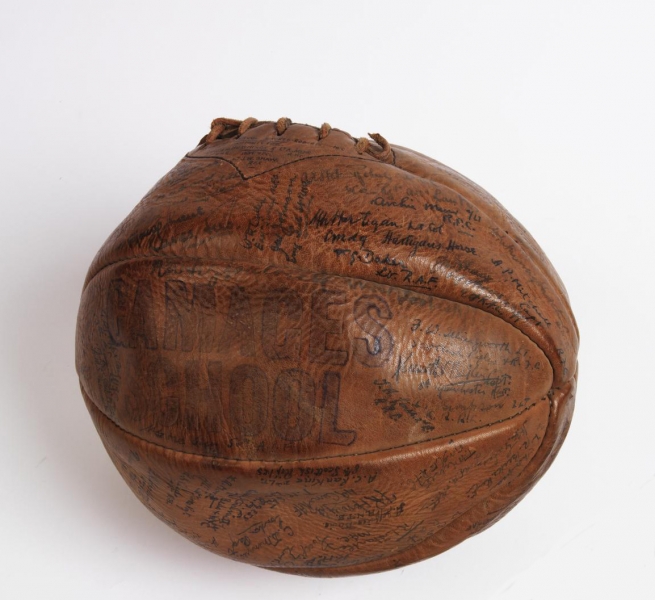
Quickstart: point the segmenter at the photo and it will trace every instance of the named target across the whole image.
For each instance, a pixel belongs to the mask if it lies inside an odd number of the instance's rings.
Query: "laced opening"
[[[264,123],[252,117],[242,120],[231,119],[222,117],[213,120],[210,127],[210,132],[201,139],[199,145],[205,145],[221,139],[238,138],[251,128]],[[369,133],[370,139],[365,137],[354,139],[356,151],[360,154],[367,154],[383,162],[391,162],[393,158],[393,153],[389,142],[381,135],[377,133]],[[274,123],[276,134],[281,137],[293,123],[288,117],[282,117]],[[332,132],[332,127],[327,123],[323,123],[318,130],[318,141],[324,139]]]
[[[363,137],[359,138],[356,142],[355,147],[358,153],[361,154],[366,153],[384,162],[389,162],[392,158],[392,151],[389,143],[383,136],[378,133],[369,133],[370,138],[379,144],[379,148],[372,146],[370,139]]]
[[[277,135],[282,135],[286,130],[292,123],[291,119],[285,117],[281,117],[276,123],[276,129]]]

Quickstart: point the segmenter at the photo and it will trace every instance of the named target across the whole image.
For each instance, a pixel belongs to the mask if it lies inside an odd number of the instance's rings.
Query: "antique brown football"
[[[88,270],[78,318],[76,363],[84,398],[107,452],[131,489],[156,516],[194,542],[225,557],[296,574],[325,576],[367,573],[401,566],[438,554],[490,525],[510,510],[546,471],[564,440],[573,410],[579,335],[563,284],[532,236],[488,193],[451,169],[417,152],[390,144],[378,134],[358,139],[326,124],[318,128],[282,119],[270,122],[215,119],[208,135],[154,186],[107,240]]]

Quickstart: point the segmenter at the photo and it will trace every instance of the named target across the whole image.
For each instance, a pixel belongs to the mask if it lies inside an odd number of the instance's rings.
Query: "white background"
[[[655,5],[652,1],[265,2],[235,1],[80,2],[1,1],[0,10],[0,592],[6,598],[124,599],[135,598],[287,598],[599,599],[655,597],[655,389],[654,267]],[[83,278],[96,250],[145,192],[191,148],[217,116],[330,124],[358,136],[380,131],[389,141],[428,154],[470,177],[492,193],[535,235],[566,283],[581,332],[580,375],[576,412],[568,439],[551,470],[520,505],[490,530],[429,561],[384,574],[326,580],[281,575],[223,559],[191,544],[158,521],[134,497],[107,458],[83,404],[74,367],[74,327]]]

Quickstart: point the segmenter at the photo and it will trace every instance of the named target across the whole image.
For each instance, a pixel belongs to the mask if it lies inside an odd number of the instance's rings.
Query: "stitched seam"
[[[363,282],[397,290],[402,290],[428,298],[440,300],[468,307],[482,312],[500,320],[509,325],[541,351],[548,361],[553,372],[555,372],[552,362],[545,352],[538,344],[511,322],[497,315],[478,307],[441,296],[402,286],[397,286],[357,276],[352,276],[339,273],[328,273],[322,274],[337,278]],[[200,263],[207,262],[220,267],[220,263],[233,264],[242,264],[258,267],[261,263],[239,259],[231,259],[227,260],[203,257],[154,255],[141,255],[111,262],[94,273],[82,290],[83,294],[94,279],[104,270],[118,264],[129,262],[137,262],[141,260],[162,260],[187,261]],[[314,273],[308,269],[296,266],[269,264],[264,269],[269,267],[292,271],[300,271],[304,273]]]
[[[422,547],[432,539],[455,526],[455,524],[472,511],[489,500],[494,499],[502,488],[502,483],[499,491],[497,485],[492,492],[478,503],[472,506],[465,512],[459,515],[429,536],[417,543],[404,549],[400,552],[378,559],[364,561],[351,564],[344,567],[335,566],[315,567],[304,565],[298,565],[291,567],[263,567],[271,570],[282,572],[290,572],[315,569],[335,573],[347,572],[352,568],[368,565],[373,565],[395,559],[397,561],[399,556],[405,555],[418,547]],[[543,446],[546,438],[547,430],[538,447],[530,460],[512,481],[505,483],[510,486],[528,469]],[[548,398],[549,404],[548,425],[552,426],[551,420],[552,412],[552,400],[550,393],[557,390],[561,390],[564,386],[551,388]],[[381,570],[388,570],[403,565],[410,564],[416,560],[403,561],[394,565],[380,567]],[[436,553],[421,554],[421,560],[432,557],[452,547],[463,540],[459,541]],[[538,401],[514,416],[518,416],[534,407],[539,401]],[[524,484],[519,496],[526,493]]]
[[[328,273],[329,276],[366,282],[394,289],[402,289],[419,295],[469,307],[499,319],[513,328],[513,329],[539,349],[548,361],[551,367],[553,374],[555,370],[549,357],[539,345],[516,326],[508,321],[480,308],[436,295],[427,294],[422,292],[404,288],[400,288],[387,284],[373,281],[359,277],[353,277],[336,273]],[[163,256],[156,255],[146,256],[142,256],[123,259],[107,264],[94,274],[83,289],[83,293],[93,280],[97,276],[104,270],[112,266],[128,262],[137,262],[143,260],[163,260],[192,261],[201,262],[206,261],[218,266],[216,263],[225,262],[220,260],[200,257],[193,258],[189,257]],[[552,411],[552,403],[551,396],[553,392],[559,389],[568,383],[573,377],[568,380],[558,387],[551,386],[545,396],[540,399],[547,398],[550,404],[549,415],[549,422]],[[232,260],[229,262],[257,266],[256,263],[240,260]],[[89,398],[102,414],[113,423],[115,422],[111,419],[100,409],[95,401],[87,394]],[[306,269],[295,266],[293,267],[279,267],[297,271],[310,272]],[[523,413],[523,410],[508,418],[510,419]],[[503,420],[490,424],[491,425],[503,422]],[[278,265],[268,265],[275,268]],[[140,439],[145,439],[138,436],[134,436]],[[355,456],[353,455],[343,455],[346,456]],[[117,427],[121,426],[116,423]]]
[[[375,454],[412,445],[415,446],[450,437],[444,436],[411,444],[407,444],[387,449],[355,454],[315,458],[274,460],[223,458],[216,458],[201,454],[191,453],[170,448],[142,438],[125,430],[97,407],[80,382],[82,392],[102,417],[123,433],[149,445],[177,454],[188,455],[204,459],[219,460],[238,463],[238,462],[281,463],[312,461]],[[459,515],[432,534],[417,544],[409,546],[398,553],[380,559],[357,562],[346,566],[346,571],[368,564],[376,564],[380,561],[388,561],[412,551],[416,547],[424,545],[444,531],[450,529],[467,514],[471,511],[498,494],[497,487],[492,493],[470,508],[463,514]],[[343,569],[337,566],[319,567],[311,567],[303,565],[298,565],[294,567],[263,567],[271,570],[282,572],[303,571],[315,569],[337,573]],[[542,398],[518,413],[506,419],[490,424],[455,434],[451,438],[507,421],[526,413],[545,398]],[[532,458],[517,475],[518,477],[528,469],[541,449],[546,439],[546,432]],[[549,395],[548,400],[549,404],[548,423],[551,426],[552,400]],[[428,558],[435,554],[423,554],[423,558]],[[550,389],[552,391],[562,389],[559,387]]]
[[[375,565],[381,563],[380,570],[387,570],[416,562],[416,559],[399,559],[418,548],[421,553],[421,560],[430,558],[450,548],[464,540],[448,546],[436,553],[432,552],[425,553],[421,549],[433,539],[454,527],[461,519],[484,503],[495,498],[499,492],[498,485],[490,493],[465,512],[459,515],[419,542],[409,546],[398,552],[381,558],[352,563],[343,567],[335,566],[317,567],[305,565],[297,565],[290,567],[263,567],[271,570],[281,572],[308,571],[316,569],[318,571],[336,573],[348,573],[349,570],[368,565]],[[516,476],[517,479],[525,472],[532,463],[543,445],[545,434],[539,446],[530,460]],[[552,410],[552,402],[549,411],[549,423]],[[515,479],[506,484],[514,483]],[[476,533],[482,532],[479,529]]]
[[[439,436],[425,440],[379,449],[364,452],[303,458],[281,459],[256,459],[213,456],[199,453],[190,452],[169,447],[147,439],[129,431],[107,415],[91,397],[80,380],[81,392],[104,418],[122,432],[142,442],[174,453],[212,460],[218,460],[232,462],[250,462],[277,463],[302,462],[354,457],[382,453],[412,446],[417,446],[448,438],[453,438],[513,420],[530,410],[548,397],[544,396],[522,410],[509,417],[494,422],[469,429],[465,431]]]
[[[329,276],[344,279],[349,279],[386,287],[396,290],[401,289],[422,296],[468,307],[485,313],[506,323],[540,350],[550,365],[553,374],[555,370],[549,357],[538,344],[512,323],[480,308],[443,297],[422,292],[402,287],[398,287],[383,283],[337,273],[328,273]],[[115,261],[106,265],[96,272],[83,289],[83,293],[97,276],[106,269],[119,264],[144,260],[163,260],[188,261],[200,263],[209,262],[213,265],[220,266],[221,261],[227,264],[228,261],[201,257],[186,257],[151,255],[143,255],[138,257],[133,257]],[[267,266],[300,271],[307,273],[311,271],[296,266],[292,267],[273,265]],[[562,387],[553,387],[551,382],[551,386],[543,398],[548,398],[552,408],[551,394]],[[228,262],[256,266],[260,266],[256,263],[242,260],[232,259]],[[567,385],[569,379],[561,385]],[[518,416],[522,412],[518,412],[513,416]],[[100,411],[111,421],[104,412]],[[99,405],[92,400],[95,406]]]
[[[288,118],[283,117],[275,121],[261,121],[251,117],[241,121],[227,118],[218,118],[213,120],[210,127],[210,132],[203,137],[194,151],[199,147],[206,147],[206,144],[228,139],[238,139],[249,130],[264,125],[273,124],[276,136],[283,135],[291,125],[298,125],[318,131],[318,142],[328,136],[331,131],[337,131],[350,137],[358,154],[366,153],[378,161],[388,163],[387,158],[391,156],[390,164],[395,164],[395,154],[389,142],[378,133],[369,133],[369,138],[356,138],[349,133],[324,123],[320,127],[299,123],[294,123]],[[372,150],[370,144],[371,139],[379,145],[382,150]],[[308,142],[294,138],[290,139],[300,144]]]
[[[459,196],[489,219],[491,223],[498,224],[489,213],[473,201],[471,191],[467,189],[465,192],[460,192],[445,183],[428,177],[424,177],[402,167],[396,167],[401,170],[428,182],[443,186]],[[537,261],[525,250],[524,246],[530,247],[530,244],[525,242],[519,243],[517,236],[513,235],[501,228],[506,233],[507,237],[523,255],[525,259],[529,262],[531,267],[535,268],[550,284],[556,291],[558,287],[541,264]],[[466,184],[474,188],[480,188],[476,183],[470,180],[464,175],[444,165],[447,170],[444,174],[458,183],[457,177],[461,177]],[[564,302],[565,308],[568,308],[569,316],[573,325],[576,330],[576,340],[579,344],[579,333],[575,319],[572,314],[570,302]],[[511,226],[511,221],[517,222],[513,215],[508,213]],[[411,154],[418,154],[412,150],[406,148],[401,148]],[[493,198],[494,197],[483,189],[482,191]],[[455,178],[448,171],[448,170],[454,172]],[[395,165],[395,155],[394,153],[394,167]],[[567,382],[572,378],[570,377]]]
[[[555,371],[552,362],[546,353],[538,344],[512,323],[492,313],[481,308],[437,295],[430,294],[409,288],[396,286],[360,277],[355,277],[338,273],[325,273],[327,276],[364,282],[398,290],[404,290],[422,296],[468,307],[482,312],[500,320],[509,325],[522,336],[531,342],[535,347],[539,349],[548,361],[554,374]],[[141,256],[122,259],[109,263],[100,269],[91,277],[83,288],[83,292],[102,271],[110,267],[127,262],[137,262],[141,260],[169,260],[199,262],[209,262],[216,266],[223,262],[228,264],[227,260],[199,257],[187,257],[152,255],[141,255]],[[276,268],[300,271],[304,273],[312,273],[312,271],[296,266],[291,267],[272,264],[266,266]],[[234,263],[255,266],[260,266],[259,263],[237,259],[230,259],[228,263]],[[564,384],[571,380],[571,376]],[[551,387],[549,392],[556,388]]]

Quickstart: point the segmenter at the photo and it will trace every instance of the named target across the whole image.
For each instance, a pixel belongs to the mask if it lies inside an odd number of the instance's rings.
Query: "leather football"
[[[220,555],[262,567],[304,575],[331,576],[383,571],[431,557],[478,533],[507,513],[547,470],[566,436],[573,410],[577,368],[578,332],[563,283],[531,235],[489,193],[445,165],[375,134],[358,139],[336,128],[250,119],[215,119],[209,134],[149,191],[98,251],[84,283],[76,335],[76,364],[84,399],[107,452],[127,484],[151,512],[193,542]]]

